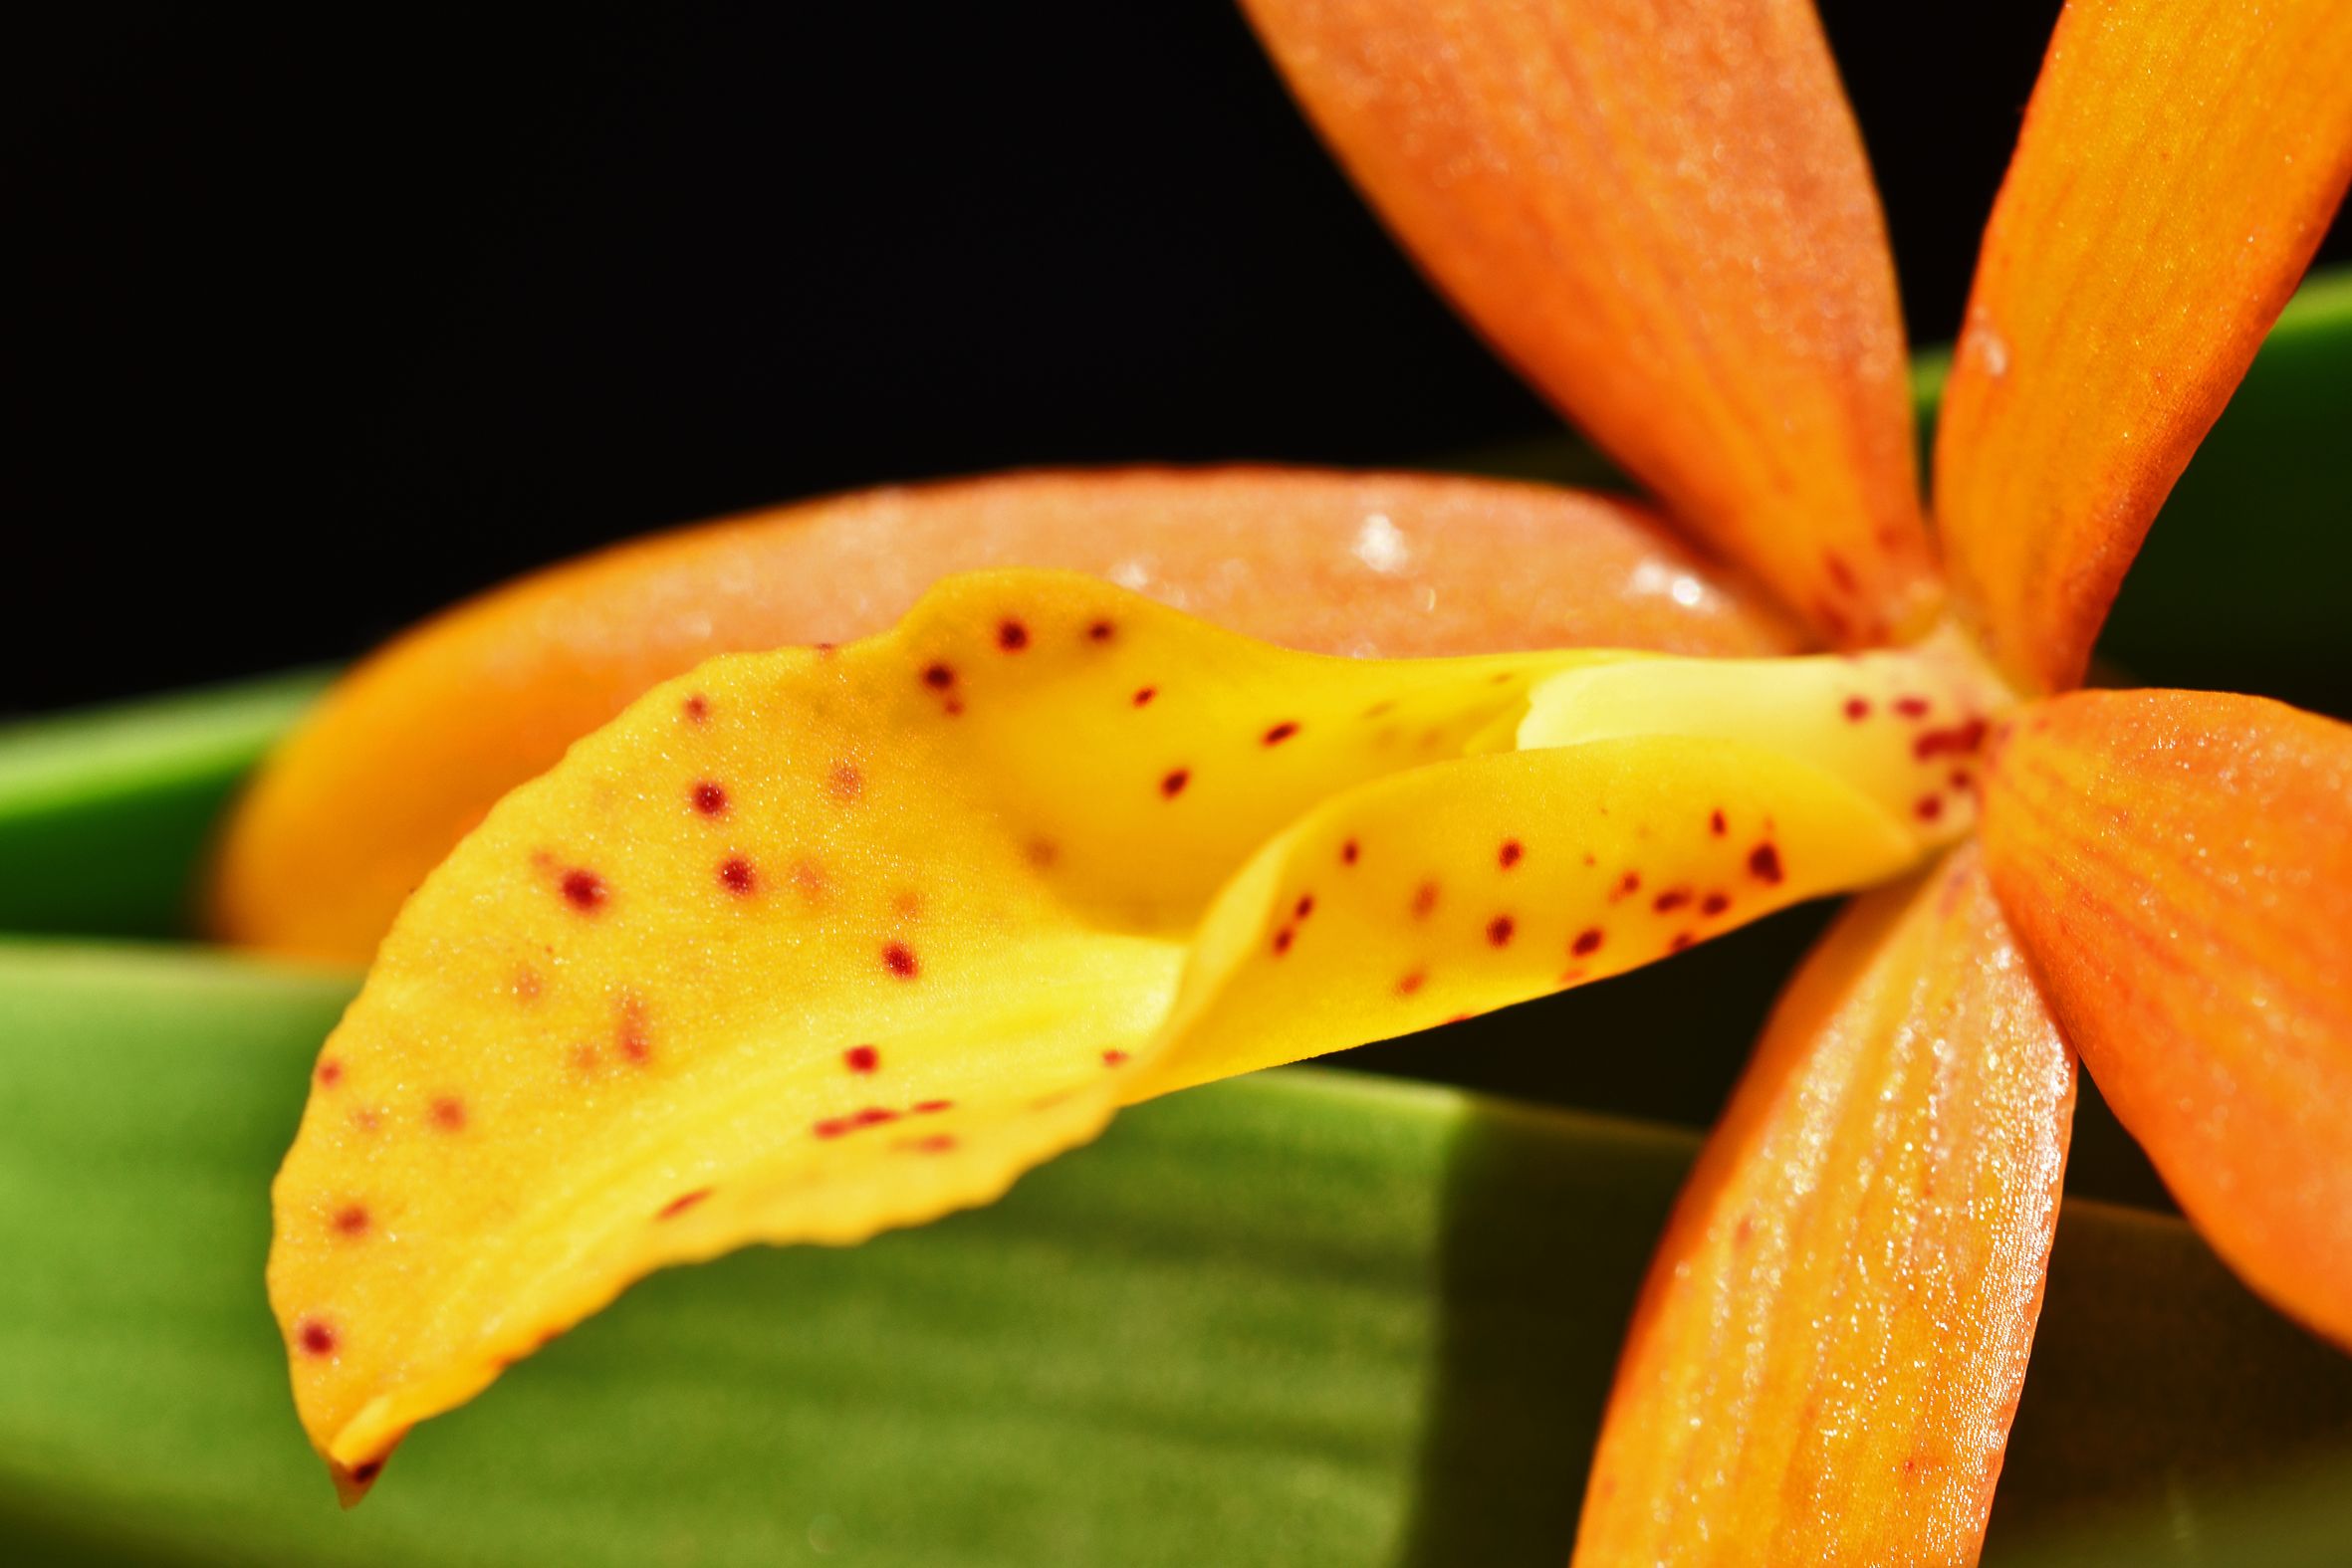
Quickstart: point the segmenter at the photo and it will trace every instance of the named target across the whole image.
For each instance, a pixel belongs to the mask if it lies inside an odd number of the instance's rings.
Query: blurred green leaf
[[[200,690],[0,728],[0,930],[70,932],[91,935],[167,935],[186,929],[194,867],[234,786],[328,682],[327,672],[301,672],[239,685]]]
[[[1294,1070],[1190,1093],[1128,1113],[1102,1142],[1029,1178],[1004,1205],[845,1252],[757,1250],[650,1280],[468,1408],[418,1431],[363,1508],[344,1516],[297,1430],[261,1285],[267,1180],[296,1120],[310,1062],[351,982],[195,953],[16,944],[0,948],[0,1530],[17,1560],[211,1564],[798,1563],[965,1565],[1261,1563],[1557,1566],[1571,1538],[1579,1483],[1633,1291],[1695,1141],[1641,1125],[1518,1111],[1448,1092]],[[2178,1223],[2070,1205],[1989,1561],[2005,1562],[2072,1518],[2146,1525],[2140,1564],[2215,1562],[2241,1485],[2292,1461],[2304,1476],[2289,1500],[2344,1535],[2352,1530],[2352,1366],[2252,1302]]]

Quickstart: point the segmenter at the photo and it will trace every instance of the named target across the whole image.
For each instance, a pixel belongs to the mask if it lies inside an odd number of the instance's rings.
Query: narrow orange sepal
[[[1936,454],[1936,510],[1956,593],[1999,665],[2026,692],[2066,689],[2081,680],[2097,631],[2160,506],[2233,392],[2326,231],[2352,168],[2352,8],[2337,0],[2073,0],[2062,15],[1991,224],[1943,407]]]
[[[364,963],[406,896],[502,793],[553,766],[573,741],[610,719],[643,691],[717,653],[855,639],[885,628],[940,576],[997,565],[1055,566],[1103,576],[1227,627],[1302,651],[1405,657],[1600,645],[1692,654],[1764,655],[1794,651],[1793,633],[1759,594],[1695,558],[1643,511],[1618,501],[1533,485],[1445,477],[1235,468],[1033,474],[843,496],[648,539],[542,571],[449,612],[396,641],[345,679],[264,769],[230,826],[210,893],[210,926],[225,940],[308,958]]]
[[[1245,6],[1304,108],[1403,243],[1462,310],[1536,386],[1695,528],[1756,570],[1832,642],[1869,645],[1917,629],[1937,594],[1920,511],[1895,282],[1869,172],[1817,21],[1805,0],[1737,0],[1694,8],[1636,0],[1246,0]]]
[[[1680,1204],[1638,1309],[1593,1465],[1576,1562],[1973,1564],[1984,1530],[2035,1328],[2058,1202],[2073,1101],[2073,1061],[2016,952],[1972,845],[1919,878],[1870,896],[1849,911],[1791,985]]]
[[[2081,693],[2031,708],[2000,746],[1988,780],[1982,831],[1993,878],[2054,1009],[2110,1104],[2147,1151],[2193,1223],[2254,1287],[2293,1315],[2352,1346],[2352,729],[2260,698],[2179,692]]]

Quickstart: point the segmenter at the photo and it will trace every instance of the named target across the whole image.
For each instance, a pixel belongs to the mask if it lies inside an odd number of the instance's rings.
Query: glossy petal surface
[[[234,820],[215,876],[210,923],[227,940],[299,956],[364,963],[406,895],[504,791],[553,766],[571,742],[611,718],[643,691],[717,653],[860,638],[886,628],[943,574],[1019,564],[1089,571],[1250,635],[1311,651],[1403,657],[1564,646],[1621,646],[1701,655],[1789,652],[1792,637],[1773,612],[1674,542],[1642,511],[1619,502],[1532,485],[1438,477],[1232,469],[1039,474],[846,496],[652,538],[558,566],[492,592],[409,633],[351,674],[270,762]]]
[[[2110,1104],[2147,1151],[2189,1217],[2258,1291],[2340,1342],[2352,1344],[2352,728],[2256,698],[2177,692],[2079,693],[2033,709],[2001,746],[1989,784],[1983,838],[1996,885],[2056,1012]]]
[[[1529,379],[1698,531],[1753,567],[1833,642],[1870,644],[1915,627],[1935,592],[1917,495],[1896,291],[1875,192],[1818,24],[1805,0],[1740,0],[1703,6],[1622,0],[1247,0],[1246,7],[1310,116],[1418,262]]]
[[[280,1178],[271,1283],[312,1437],[355,1484],[413,1422],[454,1404],[648,1269],[760,1239],[845,1241],[992,1198],[1023,1169],[1094,1133],[1122,1099],[1404,1031],[1633,966],[1798,899],[1895,875],[1935,840],[1804,757],[1801,727],[1782,750],[1707,735],[1703,711],[1662,691],[1653,735],[1612,738],[1513,753],[1538,683],[1584,665],[1685,662],[1589,652],[1414,662],[1333,659],[1271,648],[1078,575],[1004,572],[951,579],[887,636],[844,648],[724,657],[656,690],[499,805],[402,911],[361,996],[324,1052],[303,1130]],[[1798,679],[1832,659],[1777,664]]]
[[[2073,1100],[2073,1062],[2006,929],[1972,845],[1921,878],[1871,895],[1847,912],[1790,987],[1680,1204],[1642,1296],[1595,1460],[1575,1559],[1580,1563],[1974,1563],[2030,1352],[2056,1217]]]
[[[2024,689],[2046,691],[2078,683],[2104,616],[2161,504],[2235,387],[2317,247],[2352,173],[2352,8],[2332,0],[2073,0],[2060,20],[1986,241],[1941,419],[1936,460],[1936,510],[1957,591],[1998,660]]]

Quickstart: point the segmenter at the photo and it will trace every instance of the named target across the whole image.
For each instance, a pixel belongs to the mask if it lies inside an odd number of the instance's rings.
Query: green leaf
[[[1049,1564],[1544,1565],[1565,1561],[1583,1468],[1631,1297],[1694,1139],[1637,1125],[1513,1110],[1448,1092],[1296,1070],[1235,1082],[1130,1111],[1102,1142],[1028,1179],[1003,1206],[845,1252],[757,1250],[650,1280],[467,1408],[416,1433],[364,1507],[342,1515],[296,1428],[261,1284],[265,1184],[297,1118],[309,1064],[351,982],[195,953],[15,944],[0,955],[0,1541],[62,1561],[275,1564],[677,1563]],[[1989,1561],[2006,1561],[2073,1514],[2111,1504],[2149,1531],[2138,1563],[2214,1563],[2239,1482],[2290,1459],[2309,1467],[2291,1500],[2344,1538],[2352,1507],[2352,1366],[2253,1303],[2178,1223],[2070,1205]]]
[[[234,786],[326,684],[326,672],[301,672],[250,683],[185,693],[0,728],[0,930],[67,932],[98,935],[165,935],[185,929],[196,864]]]

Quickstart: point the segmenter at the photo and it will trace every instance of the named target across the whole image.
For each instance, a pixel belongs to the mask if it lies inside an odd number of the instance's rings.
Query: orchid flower
[[[1647,964],[1802,899],[1863,891],[1791,983],[1670,1225],[1631,1330],[1587,1493],[1578,1561],[1973,1561],[2040,1308],[2080,1056],[2197,1226],[2255,1290],[2324,1336],[2352,1343],[2352,731],[2251,696],[2075,689],[2132,555],[2309,259],[2352,174],[2352,11],[2326,0],[2070,0],[1988,232],[1936,443],[1931,532],[1913,455],[1893,274],[1858,138],[1817,22],[1803,0],[1247,0],[1253,20],[1314,121],[1419,262],[1511,360],[1654,494],[1659,507],[1471,479],[1248,471],[1036,476],[850,499],[639,545],[508,589],[409,636],[354,674],[257,782],[222,853],[215,923],[260,947],[375,958],[325,1051],[279,1183],[270,1280],[304,1424],[350,1497],[372,1483],[394,1444],[651,1270],[757,1241],[845,1243],[985,1201],[1142,1098],[1489,1010]]]

